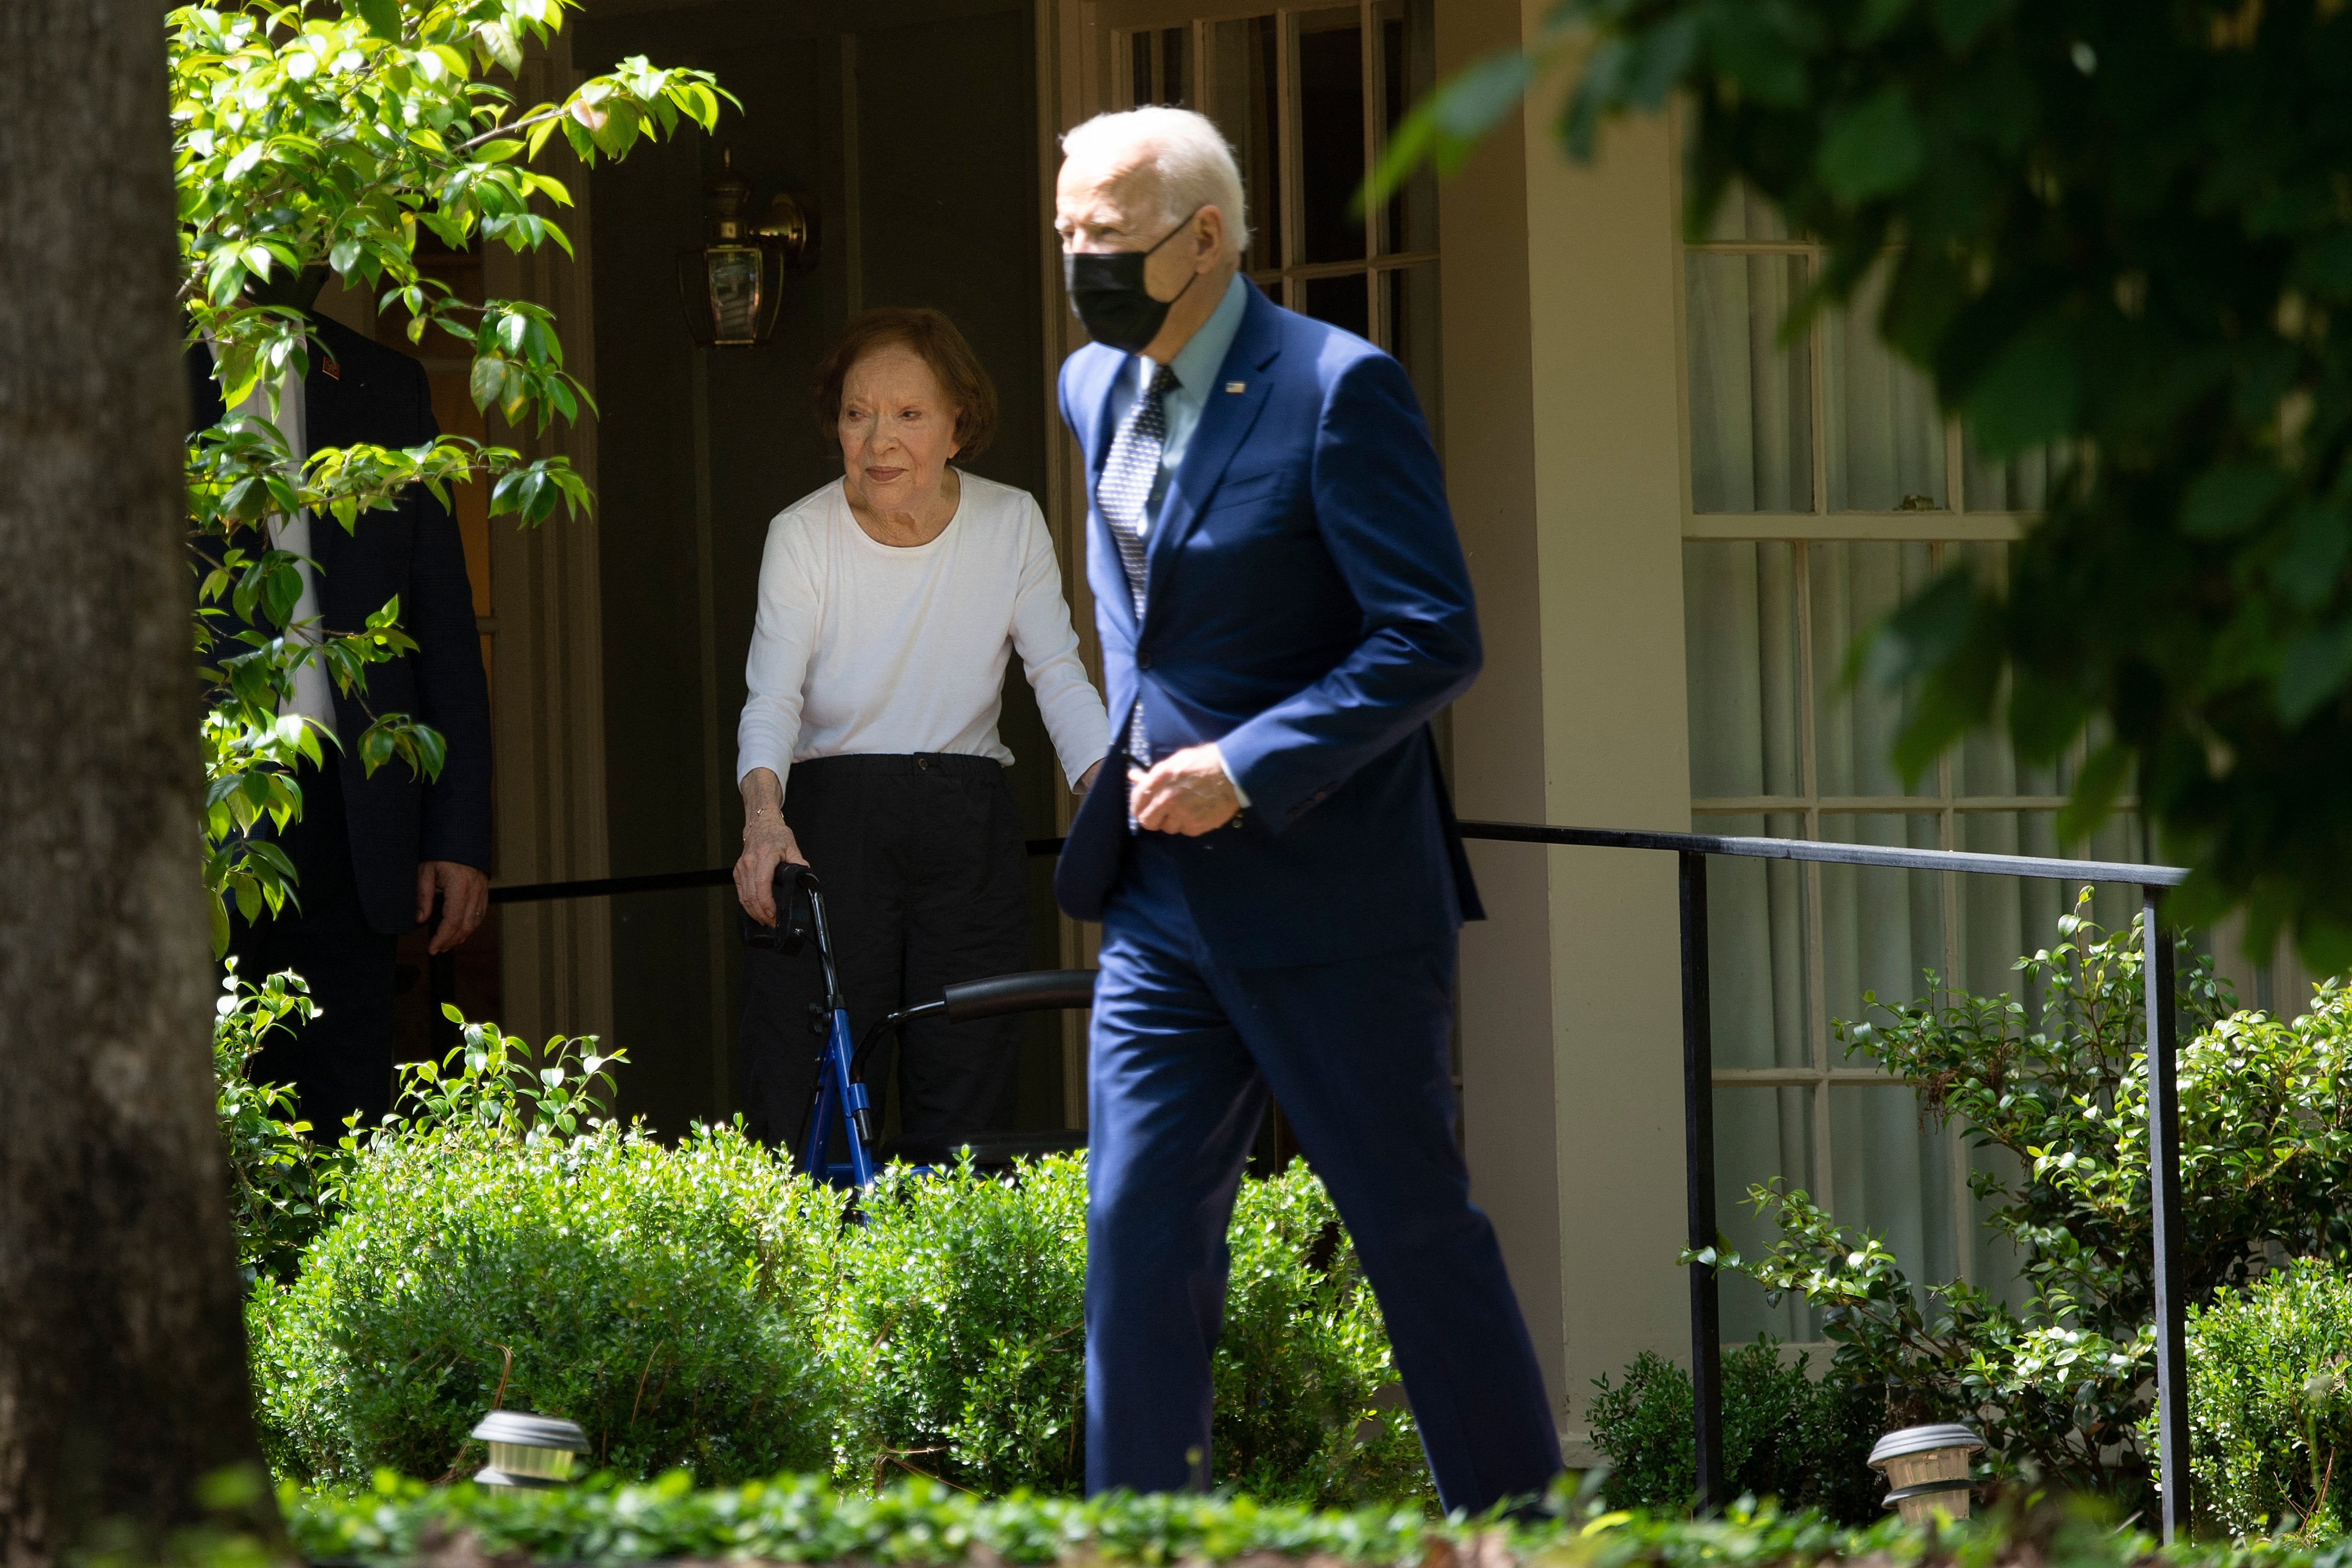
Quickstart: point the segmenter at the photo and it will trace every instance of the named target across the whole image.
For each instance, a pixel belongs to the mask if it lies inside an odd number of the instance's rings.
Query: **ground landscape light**
[[[1923,1524],[1939,1515],[1953,1520],[1969,1518],[1971,1506],[1970,1454],[1985,1447],[1981,1438],[1967,1426],[1947,1424],[1909,1426],[1887,1434],[1877,1442],[1869,1457],[1869,1466],[1885,1471],[1891,1486],[1884,1506],[1898,1509],[1906,1524]]]
[[[572,1421],[502,1410],[492,1410],[472,1429],[471,1436],[488,1444],[490,1463],[475,1474],[474,1480],[479,1485],[531,1489],[560,1488],[571,1479],[576,1456],[590,1452],[583,1429]]]

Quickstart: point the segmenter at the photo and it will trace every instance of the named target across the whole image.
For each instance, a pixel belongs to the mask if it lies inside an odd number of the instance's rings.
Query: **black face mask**
[[[1144,283],[1147,259],[1188,227],[1198,208],[1160,241],[1145,251],[1064,254],[1066,288],[1074,311],[1095,342],[1129,353],[1139,352],[1158,335],[1171,309],[1200,276],[1196,272],[1174,299],[1162,301],[1150,297]]]

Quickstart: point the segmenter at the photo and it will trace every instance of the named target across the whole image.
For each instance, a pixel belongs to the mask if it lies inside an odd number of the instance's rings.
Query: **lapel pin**
[[[1240,394],[1245,391],[1246,383],[1240,381],[1230,381],[1225,384],[1224,389],[1227,394]]]
[[[320,367],[329,377],[339,380],[341,373],[339,362],[331,358],[323,360]]]

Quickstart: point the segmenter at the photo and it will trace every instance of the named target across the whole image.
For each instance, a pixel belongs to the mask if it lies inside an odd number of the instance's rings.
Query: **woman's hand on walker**
[[[762,925],[775,926],[778,916],[773,895],[774,870],[781,863],[809,865],[781,812],[781,783],[770,769],[754,769],[741,783],[746,812],[742,851],[734,868],[733,878],[740,903],[747,914]]]

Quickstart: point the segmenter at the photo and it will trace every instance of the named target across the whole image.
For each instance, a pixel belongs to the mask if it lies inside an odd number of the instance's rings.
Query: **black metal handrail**
[[[2158,1377],[2157,1398],[2163,1534],[2169,1542],[2188,1530],[2189,1481],[2187,1369],[2179,1253],[2181,1228],[2173,935],[2158,920],[2162,891],[2187,879],[2185,869],[2162,866],[1891,847],[1822,841],[1465,820],[1459,826],[1465,838],[1561,847],[1642,849],[1676,854],[1680,915],[1687,1225],[1691,1252],[1708,1257],[1720,1239],[1717,1223],[1706,860],[1717,856],[2137,886],[2142,891]],[[1712,1262],[1694,1262],[1689,1268],[1697,1489],[1702,1507],[1719,1510],[1728,1500],[1722,1454],[1718,1282]],[[728,885],[732,868],[493,888],[492,902],[521,902]],[[1058,853],[1061,838],[1029,840],[1031,856]]]

